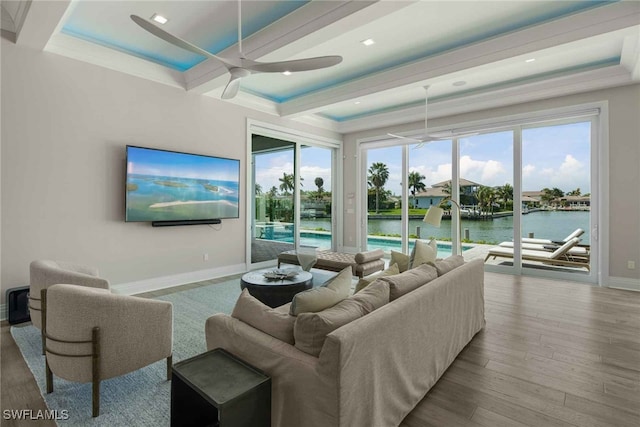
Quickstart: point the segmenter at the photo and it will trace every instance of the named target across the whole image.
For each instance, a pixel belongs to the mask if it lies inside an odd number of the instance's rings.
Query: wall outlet
[[[634,270],[636,268],[636,264],[635,261],[629,260],[627,263],[627,268],[631,270]]]
[[[204,253],[203,256],[203,261],[205,261],[205,262],[209,260],[209,255],[208,253]]]

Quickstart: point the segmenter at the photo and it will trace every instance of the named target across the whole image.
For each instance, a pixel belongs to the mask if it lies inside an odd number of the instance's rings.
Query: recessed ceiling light
[[[463,86],[468,82],[464,81],[457,81],[452,83],[453,86]]]
[[[284,71],[282,74],[286,76],[288,76],[292,74],[292,72],[287,70],[288,71]]]
[[[526,63],[530,63],[535,61],[537,59],[533,58],[532,58],[525,60]]]
[[[354,104],[357,105],[361,104],[361,101],[355,101]]]
[[[168,22],[168,19],[163,16],[156,13],[154,13],[151,18],[151,20],[161,24],[166,24],[164,23]]]
[[[366,46],[370,46],[376,43],[375,42],[373,39],[369,38],[370,39],[362,40],[361,43]]]

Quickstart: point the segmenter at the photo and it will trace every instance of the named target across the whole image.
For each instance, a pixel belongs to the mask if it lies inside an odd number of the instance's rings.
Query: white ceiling
[[[242,4],[244,54],[251,59],[270,61],[338,54],[345,60],[333,68],[291,74],[256,74],[243,79],[239,95],[232,102],[344,132],[424,120],[424,85],[429,85],[430,117],[435,117],[626,84],[640,81],[640,1],[337,1],[244,0]],[[227,71],[214,59],[206,59],[168,44],[143,30],[128,18],[133,13],[148,19],[156,12],[170,19],[162,28],[215,54],[233,56],[237,51],[237,1],[6,1],[2,0],[2,35],[23,44],[210,96],[219,98],[228,79]],[[360,41],[373,37],[375,44],[366,48]]]

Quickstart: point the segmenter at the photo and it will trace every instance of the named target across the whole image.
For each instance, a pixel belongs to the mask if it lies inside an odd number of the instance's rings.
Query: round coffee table
[[[275,269],[265,269],[247,273],[242,276],[240,283],[242,289],[248,289],[250,294],[265,304],[273,308],[277,307],[292,301],[294,295],[302,291],[307,290],[312,288],[312,274],[305,271],[299,271],[295,277],[289,279],[277,280],[268,279],[264,277],[264,273],[273,271]]]

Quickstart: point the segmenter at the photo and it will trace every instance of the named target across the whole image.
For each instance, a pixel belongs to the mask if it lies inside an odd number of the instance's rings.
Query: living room
[[[29,284],[29,265],[33,260],[48,259],[71,261],[98,268],[102,277],[108,278],[115,293],[136,294],[210,279],[238,275],[254,268],[249,260],[252,222],[249,204],[251,126],[256,124],[278,136],[288,131],[294,137],[338,142],[340,159],[333,188],[337,229],[334,250],[352,253],[364,248],[360,221],[366,214],[359,185],[366,180],[360,158],[362,144],[387,137],[388,133],[416,136],[424,130],[424,86],[430,84],[429,129],[450,129],[496,122],[507,118],[597,106],[599,110],[598,144],[594,161],[605,174],[599,177],[599,236],[590,243],[599,246],[599,265],[592,285],[561,282],[560,288],[579,293],[573,286],[604,288],[611,287],[640,290],[640,270],[629,267],[640,262],[640,198],[638,194],[640,154],[640,86],[638,82],[638,8],[619,13],[635,24],[619,24],[636,32],[635,49],[627,46],[614,65],[607,63],[524,82],[511,92],[510,87],[488,88],[486,94],[471,91],[465,96],[438,99],[438,81],[461,81],[464,68],[446,79],[428,70],[411,82],[412,101],[399,110],[389,109],[343,121],[331,120],[306,111],[321,110],[320,104],[290,115],[296,105],[277,106],[241,89],[237,99],[231,102],[220,99],[229,74],[220,69],[217,77],[191,90],[185,90],[185,73],[76,38],[65,55],[59,40],[73,38],[57,29],[72,2],[31,2],[20,30],[12,35],[2,31],[2,304],[6,313],[5,291]],[[240,160],[241,195],[239,217],[212,226],[151,227],[149,223],[125,222],[126,145],[202,154]],[[344,91],[344,102],[352,105],[367,94],[385,97],[403,87],[398,80],[383,88],[328,88],[323,95],[337,104],[336,92]],[[388,12],[383,8],[351,19],[375,19]],[[494,282],[523,279],[488,272]],[[332,24],[322,22],[322,27],[353,25],[346,16]],[[626,355],[637,354],[637,340],[629,339]],[[597,300],[605,305],[620,299],[604,293]],[[531,279],[550,294],[554,292],[544,279]],[[635,1],[601,7],[633,7]],[[226,17],[235,17],[235,1],[231,4]],[[88,45],[93,62],[83,59]],[[627,298],[638,308],[636,293]],[[636,63],[627,64],[629,48]],[[251,15],[251,4],[246,4],[244,13]],[[631,319],[628,326],[637,327],[637,319]],[[293,46],[292,51],[304,53],[305,49]],[[610,319],[622,324],[626,318]],[[363,14],[369,7],[357,6]],[[293,59],[292,53],[279,59]],[[127,73],[121,70],[130,61]],[[320,101],[305,97],[304,102]],[[598,12],[587,8],[584,13]]]

